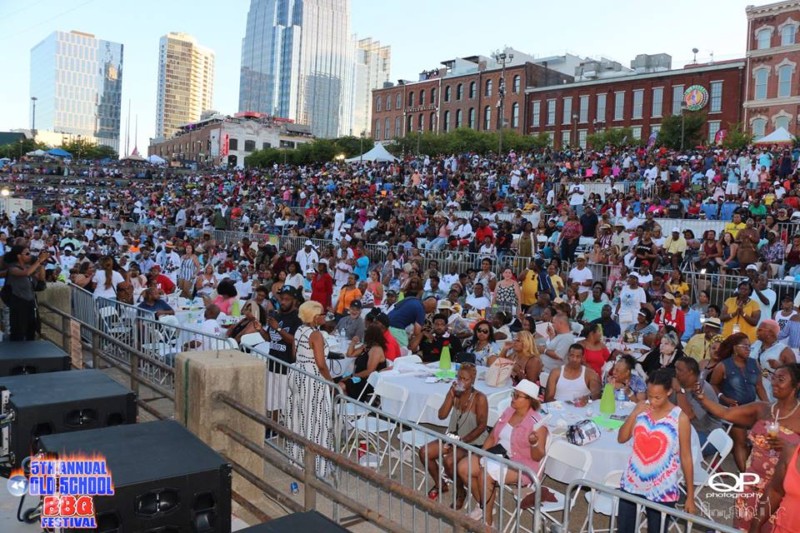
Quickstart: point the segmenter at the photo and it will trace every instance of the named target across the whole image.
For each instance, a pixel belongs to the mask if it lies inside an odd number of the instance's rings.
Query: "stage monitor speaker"
[[[42,340],[35,341],[0,342],[0,377],[64,371],[71,369],[71,356],[51,342]]]
[[[294,533],[303,532],[326,533],[346,533],[349,531],[325,516],[315,511],[296,513],[272,520],[268,522],[243,529],[238,531],[238,533]]]
[[[9,460],[0,474],[7,476],[11,468],[19,467],[24,459],[38,448],[38,439],[43,435],[78,431],[122,424],[135,424],[137,412],[135,393],[99,370],[76,370],[6,377],[0,378],[0,415],[14,412],[11,424],[0,429],[0,456],[7,456]]]
[[[217,453],[176,421],[157,421],[78,432],[45,436],[40,439],[40,451],[61,456],[71,453],[101,454],[105,459],[115,487],[115,494],[109,497],[97,496],[94,501],[98,533],[229,533],[231,529],[231,466]]]

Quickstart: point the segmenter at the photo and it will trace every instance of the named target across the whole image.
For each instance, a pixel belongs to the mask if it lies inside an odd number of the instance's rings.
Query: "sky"
[[[419,71],[437,68],[443,60],[480,54],[486,55],[507,46],[540,58],[568,52],[582,56],[607,57],[628,66],[637,53],[666,53],[672,56],[674,69],[692,61],[692,48],[698,48],[697,62],[744,57],[746,32],[745,6],[755,0],[674,0],[659,5],[633,0],[598,2],[594,0],[562,0],[558,2],[522,0],[351,0],[351,31],[360,38],[371,37],[392,46],[392,79],[418,80]],[[131,103],[132,124],[138,119],[138,134],[135,145],[144,153],[150,137],[154,136],[159,38],[169,32],[186,32],[196,37],[201,44],[216,51],[214,109],[226,114],[237,113],[241,46],[250,0],[0,0],[0,73],[0,131],[31,127],[29,81],[30,49],[54,31],[80,30],[102,39],[124,43],[123,92],[123,116]],[[121,133],[124,147],[125,115]]]

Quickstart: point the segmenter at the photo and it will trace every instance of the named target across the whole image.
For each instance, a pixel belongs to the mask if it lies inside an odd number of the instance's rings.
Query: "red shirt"
[[[383,334],[386,342],[386,346],[385,355],[386,359],[393,361],[401,355],[400,349],[400,345],[390,332],[387,329]]]
[[[156,284],[159,288],[164,294],[171,294],[176,290],[176,285],[172,282],[170,278],[163,274],[159,273],[156,277]]]
[[[312,291],[310,299],[323,305],[324,309],[328,309],[332,304],[333,278],[327,273],[322,274],[315,274],[311,282]]]
[[[475,237],[476,242],[480,243],[484,242],[485,237],[490,237],[492,242],[494,242],[494,236],[492,228],[488,226],[484,227],[479,227],[476,232]]]
[[[663,308],[662,308],[657,311],[653,322],[660,328],[666,325],[674,327],[677,330],[679,337],[682,336],[685,330],[685,319],[684,312],[679,308],[673,306],[672,313],[668,315]]]

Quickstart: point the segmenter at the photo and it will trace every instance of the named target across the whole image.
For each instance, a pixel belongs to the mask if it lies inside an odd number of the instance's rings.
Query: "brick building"
[[[585,148],[587,135],[606,128],[632,127],[634,138],[647,140],[653,131],[658,131],[663,117],[681,114],[681,104],[688,89],[694,86],[703,87],[696,94],[704,94],[705,101],[700,111],[707,113],[704,136],[712,143],[717,132],[743,120],[742,109],[744,92],[745,60],[738,60],[705,65],[693,64],[680,69],[630,74],[605,78],[584,80],[558,86],[529,88],[527,94],[526,134],[549,133],[556,147],[578,144]]]
[[[744,108],[744,120],[754,135],[759,137],[770,133],[781,126],[796,136],[800,133],[800,75],[797,68],[800,63],[800,43],[798,39],[798,28],[800,24],[800,0],[779,2],[763,6],[748,6],[746,10],[748,26],[746,62],[747,60],[747,73]]]
[[[389,140],[412,132],[423,131],[448,132],[463,126],[482,131],[497,131],[499,121],[501,80],[503,76],[503,68],[490,58],[475,56],[443,62],[446,67],[433,71],[423,72],[417,82],[401,81],[398,85],[373,90],[373,112],[372,135],[375,140]],[[527,88],[573,81],[573,77],[543,65],[524,60],[515,63],[511,60],[505,68],[506,91],[504,101],[504,114],[506,127],[524,134],[525,92]]]

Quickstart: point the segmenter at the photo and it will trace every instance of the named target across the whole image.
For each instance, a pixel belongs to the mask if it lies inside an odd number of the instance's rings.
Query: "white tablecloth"
[[[592,454],[592,463],[588,476],[589,480],[602,483],[608,473],[614,470],[626,470],[632,450],[633,438],[623,444],[617,441],[618,430],[609,430],[602,428],[602,438],[584,446]],[[543,410],[547,410],[552,415],[547,424],[553,438],[565,438],[552,433],[561,418],[568,426],[580,420],[591,418],[599,413],[599,402],[594,402],[587,407],[580,408],[561,402],[553,402],[544,405]],[[693,427],[691,439],[695,474],[701,470],[700,461],[700,442],[696,432]],[[554,468],[561,472],[567,472],[575,468],[554,462],[548,466],[548,470]],[[617,413],[623,415],[629,414],[632,409],[632,403],[627,407]],[[560,410],[553,408],[554,403],[562,405]],[[592,414],[588,417],[590,409]]]
[[[415,422],[423,410],[429,397],[433,395],[446,395],[451,385],[450,382],[427,383],[425,376],[407,373],[403,374],[396,371],[381,372],[380,380],[386,380],[409,391],[409,396],[404,409],[400,413],[400,406],[398,402],[386,400],[381,402],[381,409],[390,414]],[[510,381],[508,386],[500,388],[488,386],[485,381],[479,378],[474,387],[488,396],[501,391],[511,391]],[[420,422],[444,427],[448,425],[449,419],[439,420],[435,411],[427,409]],[[431,377],[436,369],[429,369]]]

